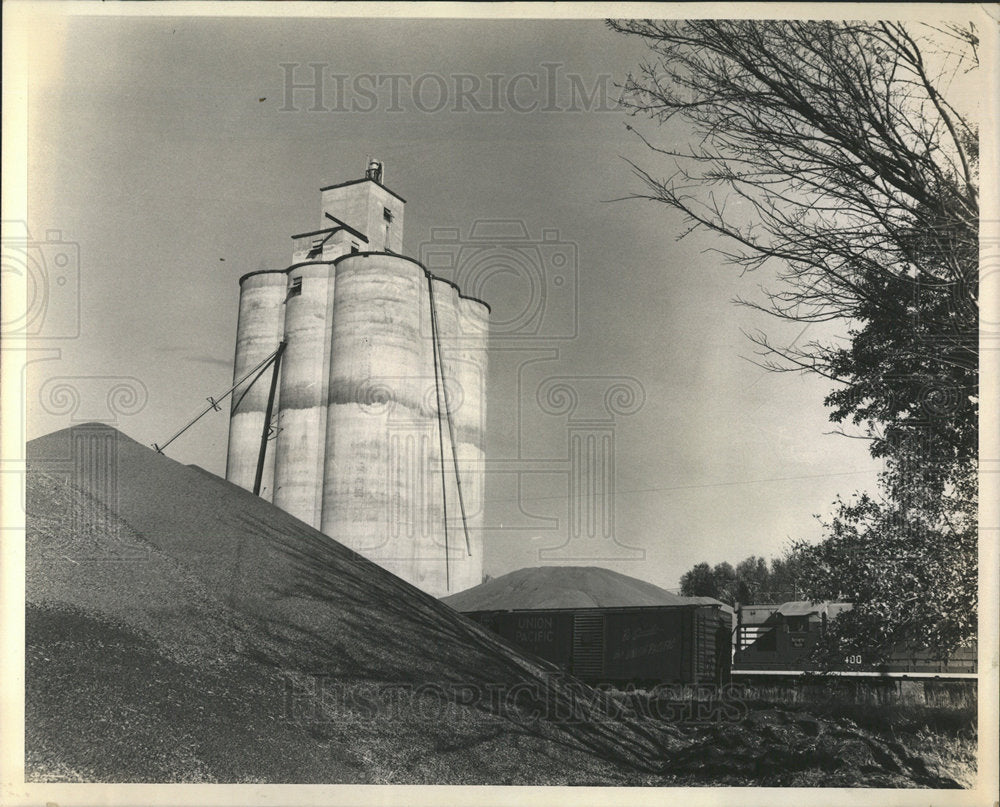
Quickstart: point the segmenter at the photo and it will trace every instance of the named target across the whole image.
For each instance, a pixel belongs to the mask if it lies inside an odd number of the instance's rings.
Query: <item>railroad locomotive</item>
[[[732,679],[739,682],[772,681],[797,677],[809,673],[822,673],[843,678],[866,679],[907,679],[974,680],[977,676],[977,644],[961,648],[946,661],[935,659],[928,651],[900,646],[883,662],[875,664],[860,653],[848,653],[830,669],[822,669],[810,658],[834,618],[853,607],[851,603],[794,601],[778,605],[745,605],[737,608],[733,650]]]

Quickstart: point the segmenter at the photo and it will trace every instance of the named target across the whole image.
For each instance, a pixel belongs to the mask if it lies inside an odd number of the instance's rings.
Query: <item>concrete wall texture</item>
[[[463,296],[451,282],[432,276],[418,261],[400,255],[404,200],[374,180],[366,179],[321,189],[322,230],[294,236],[294,263],[286,269],[255,272],[241,277],[234,382],[285,343],[260,489],[264,498],[432,595],[441,596],[480,584],[482,578],[485,463],[486,383],[489,307],[481,301]],[[272,370],[268,368],[255,384],[253,375],[233,392],[226,478],[249,490],[253,488]]]

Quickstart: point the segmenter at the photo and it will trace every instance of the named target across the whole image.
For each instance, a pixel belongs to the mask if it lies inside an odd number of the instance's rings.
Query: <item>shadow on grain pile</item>
[[[74,453],[101,427],[83,426],[48,435],[28,443],[26,575],[26,777],[34,781],[172,782],[342,782],[474,784],[645,784],[782,783],[768,767],[741,767],[739,775],[703,763],[711,750],[731,736],[731,725],[713,739],[703,731],[641,717],[618,700],[560,679],[544,661],[526,657],[441,603],[266,502],[200,469],[181,465],[111,430],[110,451],[97,462],[83,463]],[[949,786],[902,759],[874,759],[854,784],[882,783],[891,786]],[[807,754],[794,762],[800,771],[826,770],[825,757]],[[750,723],[742,730],[765,736]]]

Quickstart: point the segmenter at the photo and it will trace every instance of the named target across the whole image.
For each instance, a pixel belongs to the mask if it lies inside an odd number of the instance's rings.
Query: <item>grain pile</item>
[[[112,430],[89,424],[38,438],[28,444],[26,567],[25,760],[28,781],[520,784],[712,784],[732,781],[720,768],[703,769],[704,754],[683,753],[705,742],[704,731],[643,715],[620,699],[560,679],[448,607],[257,497],[197,468],[182,465]],[[896,757],[884,765],[877,756],[855,782],[899,786],[939,783]],[[819,782],[830,757],[797,756],[802,770]],[[740,782],[772,782],[747,762],[740,769]]]
[[[615,607],[714,604],[719,601],[706,597],[683,597],[645,581],[601,567],[548,566],[521,569],[488,581],[476,587],[446,597],[441,600],[461,612],[500,610],[563,608],[611,608]]]

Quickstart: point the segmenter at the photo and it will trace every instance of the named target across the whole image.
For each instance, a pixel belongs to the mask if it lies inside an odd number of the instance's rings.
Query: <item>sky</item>
[[[441,228],[458,229],[463,245],[474,242],[473,224],[500,220],[520,226],[528,275],[549,282],[557,265],[568,268],[562,287],[549,286],[531,333],[505,326],[538,302],[524,274],[493,274],[474,290],[492,306],[497,327],[489,354],[485,571],[494,576],[546,562],[604,566],[672,589],[693,564],[779,556],[793,539],[817,540],[836,496],[873,488],[880,466],[867,455],[866,442],[836,436],[822,402],[831,385],[819,377],[768,373],[751,363],[753,348],[742,332],[764,329],[778,341],[831,336],[780,323],[732,302],[738,296],[756,298],[768,275],[742,275],[714,251],[726,246],[705,232],[678,240],[686,225],[675,212],[656,202],[622,199],[642,189],[623,158],[664,168],[624,127],[629,123],[658,144],[682,144],[691,133],[630,117],[614,105],[615,84],[636,68],[646,52],[642,42],[613,33],[600,22],[99,17],[60,17],[35,54],[28,97],[28,231],[54,280],[53,256],[61,250],[71,256],[67,283],[49,285],[40,303],[39,337],[30,343],[26,396],[28,439],[81,422],[103,419],[144,444],[162,443],[231,384],[240,275],[291,263],[291,235],[318,227],[320,187],[361,177],[369,154],[385,161],[385,184],[406,199],[404,253],[417,257],[440,241]],[[570,434],[613,435],[612,537],[574,535],[569,525]],[[228,422],[225,413],[210,413],[167,450],[169,457],[224,474]],[[575,389],[578,407],[563,413],[545,395],[557,383]],[[311,84],[314,64],[324,79],[320,98],[312,88],[287,91],[286,83]]]

